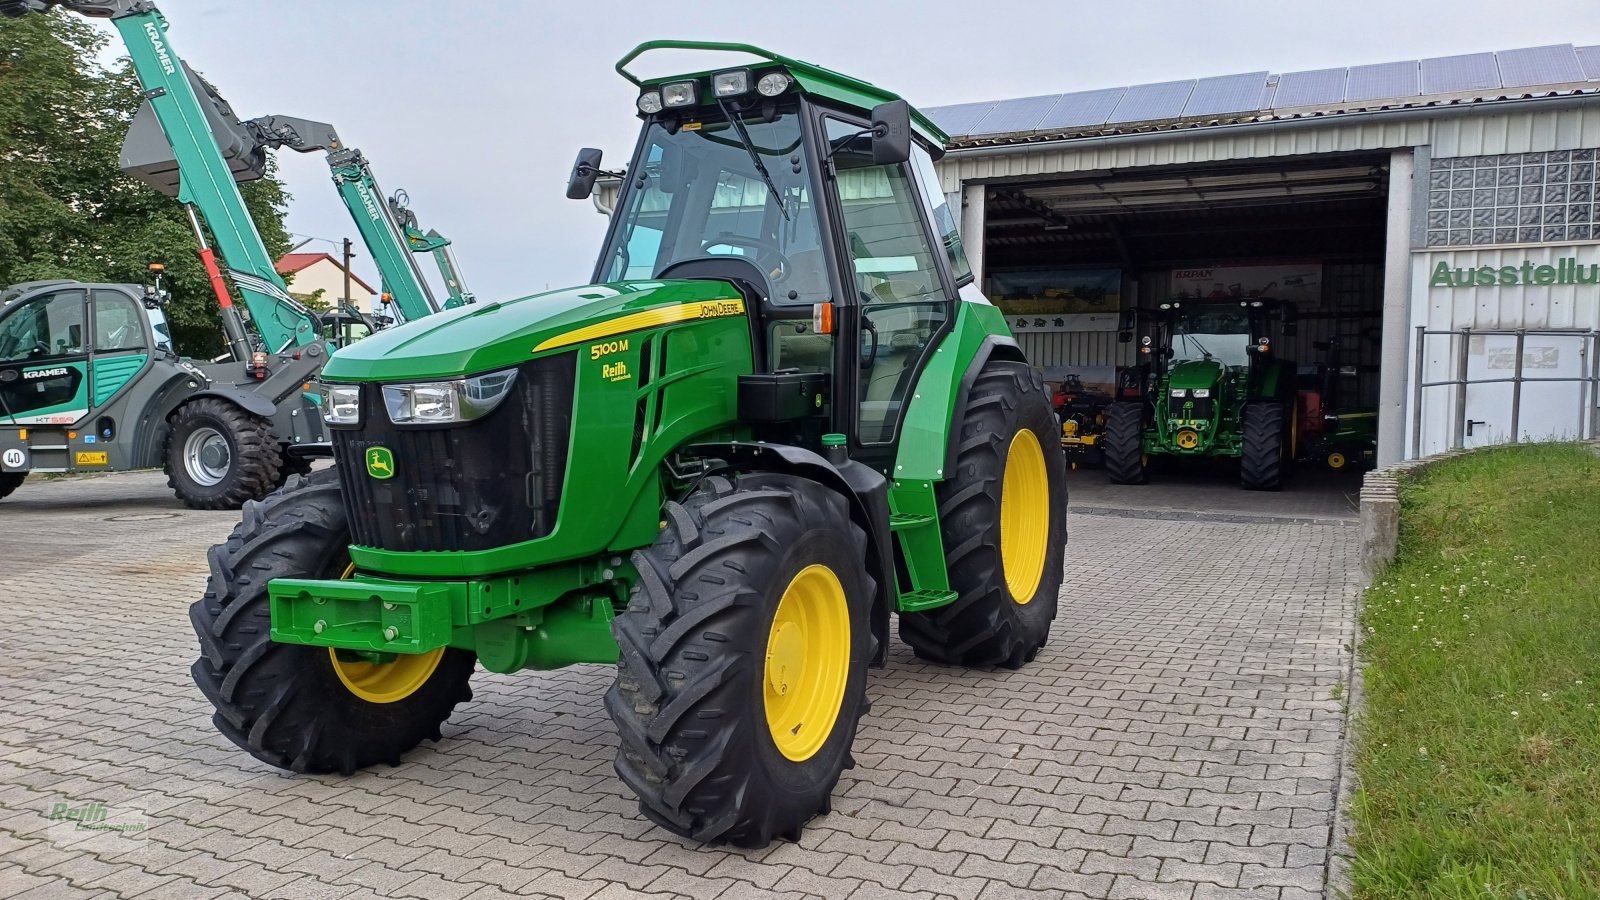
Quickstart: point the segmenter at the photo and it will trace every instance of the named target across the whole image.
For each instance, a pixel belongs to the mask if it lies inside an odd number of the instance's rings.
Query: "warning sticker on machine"
[[[78,452],[76,455],[76,464],[80,466],[103,466],[108,464],[108,454],[105,452]]]

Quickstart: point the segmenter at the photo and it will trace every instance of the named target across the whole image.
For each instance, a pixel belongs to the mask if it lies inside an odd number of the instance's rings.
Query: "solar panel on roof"
[[[1111,115],[1126,92],[1127,88],[1113,88],[1063,94],[1054,108],[1036,126],[1043,130],[1103,125]]]
[[[1261,108],[1268,72],[1262,71],[1244,74],[1203,78],[1198,80],[1182,112],[1184,117],[1257,110]]]
[[[1600,45],[1587,46],[1575,48],[1575,52],[1585,75],[1589,79],[1600,79]]]
[[[1345,99],[1349,101],[1376,100],[1414,97],[1420,93],[1417,60],[1350,67],[1348,71]]]
[[[1585,73],[1571,44],[1563,44],[1540,47],[1501,51],[1496,54],[1504,87],[1519,87],[1566,83],[1585,80]]]
[[[1424,94],[1454,93],[1486,89],[1495,89],[1501,87],[1499,72],[1493,53],[1484,52],[1472,54],[1424,59],[1421,62],[1421,87]]]
[[[1280,108],[1332,104],[1344,99],[1346,68],[1335,68],[1282,74],[1272,102],[1274,108]]]
[[[997,103],[990,101],[977,102],[925,109],[926,115],[941,129],[951,136],[964,136],[972,133],[971,129],[977,125]]]
[[[1033,131],[1060,99],[1060,95],[1044,96],[1001,101],[976,125],[970,134],[1004,134]]]
[[[1130,86],[1109,118],[1107,122],[1126,122],[1147,121],[1178,118],[1195,86],[1194,80]]]

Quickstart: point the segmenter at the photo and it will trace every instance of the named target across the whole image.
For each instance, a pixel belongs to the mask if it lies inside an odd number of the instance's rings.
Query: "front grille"
[[[362,385],[362,425],[333,430],[333,442],[354,544],[394,551],[473,551],[490,549],[544,536],[553,528],[559,508],[567,463],[576,357],[570,353],[524,363],[511,394],[491,414],[475,421],[454,426],[402,427],[390,422],[379,384]],[[369,475],[365,454],[371,447],[384,447],[392,453],[394,476],[383,480]]]

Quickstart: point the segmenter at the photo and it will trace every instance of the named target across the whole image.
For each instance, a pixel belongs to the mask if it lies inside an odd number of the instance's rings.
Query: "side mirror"
[[[579,152],[569,179],[566,194],[568,199],[587,199],[592,195],[595,183],[600,173],[600,166],[602,159],[602,151],[594,148],[583,148]]]
[[[872,152],[874,165],[896,165],[910,160],[912,134],[909,103],[903,99],[880,104],[874,107],[871,114],[872,126]]]
[[[1118,343],[1131,343],[1133,339],[1132,331],[1124,330],[1118,332]]]

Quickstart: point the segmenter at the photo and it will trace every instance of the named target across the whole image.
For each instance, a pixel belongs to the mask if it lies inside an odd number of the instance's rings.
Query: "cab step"
[[[928,590],[924,589],[901,594],[898,599],[897,612],[918,612],[947,605],[954,602],[960,596],[953,591]]]
[[[914,514],[891,514],[890,519],[890,532],[897,532],[932,524],[934,520],[934,516]]]

